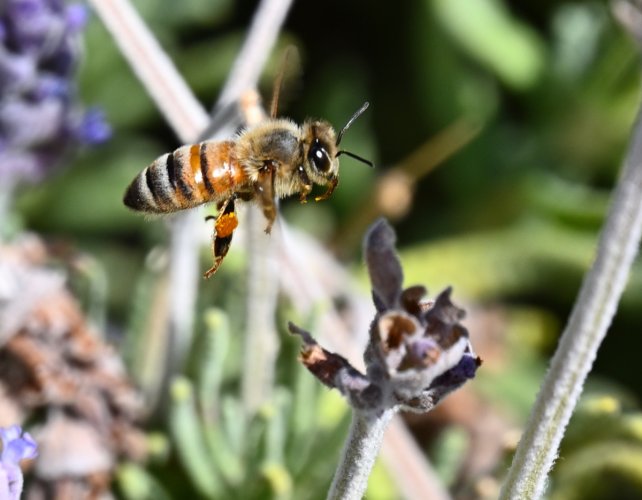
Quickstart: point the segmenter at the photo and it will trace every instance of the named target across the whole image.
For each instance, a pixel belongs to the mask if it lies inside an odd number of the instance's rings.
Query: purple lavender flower
[[[16,500],[20,498],[23,486],[23,476],[19,464],[22,459],[34,459],[37,455],[37,445],[29,433],[23,432],[20,426],[15,425],[8,428],[0,428],[0,438],[2,442],[2,450],[0,453],[0,500]]]
[[[73,81],[81,54],[80,37],[87,20],[87,9],[81,4],[65,4],[63,0],[5,0],[0,3],[0,182],[38,181],[74,146],[83,144],[94,145],[107,140],[112,133],[101,111],[94,109],[84,111],[77,102],[77,92]]]
[[[459,323],[465,313],[450,301],[451,288],[446,289],[433,300],[426,300],[427,289],[421,285],[402,289],[403,271],[394,247],[395,233],[385,221],[381,220],[374,224],[365,239],[364,252],[372,285],[372,294],[377,313],[371,325],[370,338],[364,356],[366,374],[359,373],[346,359],[319,346],[309,333],[290,323],[290,331],[301,336],[304,343],[301,356],[303,364],[323,383],[342,392],[354,408],[379,416],[391,408],[420,412],[429,411],[447,395],[473,377],[482,360],[475,355],[466,328]]]

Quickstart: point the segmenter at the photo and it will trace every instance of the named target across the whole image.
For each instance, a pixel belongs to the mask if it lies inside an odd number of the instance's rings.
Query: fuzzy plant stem
[[[247,240],[248,261],[246,276],[246,313],[241,390],[244,413],[249,420],[264,403],[272,398],[275,374],[275,364],[278,353],[279,339],[275,324],[278,288],[273,285],[277,280],[277,270],[274,238],[280,238],[280,224],[276,223],[271,236],[264,233],[265,217],[257,205],[245,206],[244,215],[247,222],[245,233]],[[247,125],[252,126],[262,122],[266,117],[257,94],[251,100],[248,95],[241,106]]]
[[[383,441],[385,430],[395,413],[395,409],[389,409],[377,416],[354,409],[348,437],[344,445],[341,460],[335,473],[332,484],[327,496],[327,500],[359,500],[363,498],[369,477]]]
[[[265,218],[258,206],[248,206],[244,212],[246,223],[245,235],[247,239],[248,262],[246,276],[246,311],[241,390],[242,401],[245,414],[250,419],[264,403],[273,397],[276,359],[278,355],[279,339],[275,323],[275,313],[277,306],[278,287],[274,285],[277,280],[277,272],[274,239],[281,237],[278,226],[274,228],[271,235],[266,235],[263,230],[265,225]]]
[[[542,386],[502,489],[499,499],[536,499],[542,497],[547,476],[557,455],[560,442],[602,341],[616,311],[617,306],[639,246],[642,229],[642,113],[638,111],[630,147],[619,182],[615,190],[613,202],[600,237],[596,259],[584,280],[578,298]]]
[[[217,102],[219,105],[238,100],[244,92],[256,88],[260,75],[277,38],[293,0],[262,0],[257,7],[244,44],[233,65],[225,85]]]
[[[158,108],[179,138],[184,143],[193,142],[206,127],[209,121],[208,113],[195,97],[168,56],[143,21],[129,0],[89,0],[92,7],[100,17],[132,69],[152,98]]]

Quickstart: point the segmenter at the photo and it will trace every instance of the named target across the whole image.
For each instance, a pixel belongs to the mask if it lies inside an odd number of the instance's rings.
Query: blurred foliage
[[[552,478],[549,490],[551,500],[588,500],[614,498],[633,499],[642,497],[642,411],[630,402],[631,397],[610,386],[607,391],[589,389],[573,417],[560,452],[559,463]]]
[[[597,236],[620,165],[639,98],[639,64],[635,47],[613,20],[606,2],[511,2],[499,0],[416,0],[375,8],[368,1],[296,2],[262,81],[262,92],[269,97],[283,47],[294,43],[300,54],[300,75],[285,84],[280,112],[299,121],[306,116],[324,117],[339,127],[367,99],[372,107],[347,133],[342,146],[377,163],[375,170],[342,158],[341,183],[330,201],[302,206],[294,200],[284,202],[282,213],[290,221],[334,244],[334,250],[358,267],[361,230],[352,238],[334,238],[355,223],[379,177],[393,166],[404,171],[404,160],[457,120],[478,124],[481,130],[470,143],[413,186],[411,211],[396,222],[408,282],[426,283],[434,294],[447,285],[477,304],[500,304],[506,312],[507,344],[514,354],[503,365],[483,366],[475,389],[490,402],[521,421],[527,414],[550,354],[592,257]],[[204,285],[199,301],[199,335],[184,376],[174,380],[166,415],[157,424],[171,436],[172,453],[145,469],[126,463],[119,472],[119,487],[125,498],[322,498],[346,429],[343,405],[332,393],[320,391],[296,363],[296,344],[286,340],[279,356],[279,384],[272,402],[251,418],[243,414],[238,398],[242,341],[239,337],[243,317],[242,258],[234,250],[214,281]],[[116,134],[110,144],[96,151],[81,153],[61,175],[20,193],[15,207],[21,225],[86,251],[97,259],[88,282],[78,286],[93,317],[107,321],[141,386],[148,390],[160,379],[153,360],[162,355],[165,339],[157,335],[167,307],[162,301],[165,223],[130,214],[120,202],[129,180],[153,159],[179,144],[96,18],[88,30],[81,86],[85,99],[103,106]],[[552,498],[608,498],[608,484],[626,484],[631,498],[641,497],[639,410],[624,410],[624,403],[612,392],[597,399],[587,399],[574,420],[551,486]],[[136,5],[205,105],[211,107],[241,43],[257,2],[246,0],[140,0]],[[641,328],[642,267],[638,261],[618,315],[597,362],[597,373],[637,401],[642,392],[632,339]],[[465,435],[444,435],[435,459],[445,478],[452,482],[466,449]],[[391,498],[390,479],[377,471],[371,498]]]
[[[285,384],[277,388],[271,401],[265,404],[256,415],[248,415],[236,395],[239,386],[235,383],[238,367],[226,362],[232,352],[242,350],[243,339],[231,332],[229,318],[220,310],[209,309],[205,314],[205,328],[196,342],[192,363],[194,375],[178,377],[171,383],[168,419],[170,431],[182,477],[177,477],[175,462],[166,462],[163,466],[168,472],[155,471],[167,490],[180,491],[183,496],[191,489],[190,494],[206,498],[276,498],[321,499],[325,496],[347,427],[349,414],[339,395],[320,388],[296,361],[296,341],[288,339],[279,365]],[[121,479],[123,491],[143,488],[149,481],[142,476],[135,485],[130,485],[142,472],[128,471]]]

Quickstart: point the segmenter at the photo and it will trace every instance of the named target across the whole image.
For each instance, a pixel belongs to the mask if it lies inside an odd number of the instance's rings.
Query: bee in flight
[[[269,234],[276,216],[276,199],[299,193],[300,202],[305,203],[315,184],[327,187],[325,193],[315,197],[315,201],[326,200],[338,185],[339,156],[344,154],[372,166],[372,162],[339,148],[344,132],[369,107],[367,102],[352,116],[337,135],[329,122],[321,120],[306,120],[301,126],[288,119],[276,118],[276,99],[272,103],[271,117],[256,125],[241,131],[233,140],[209,141],[183,146],[158,158],[134,179],[125,193],[124,204],[134,210],[156,214],[170,213],[211,202],[217,203],[218,213],[215,219],[212,246],[214,263],[204,275],[207,279],[216,272],[228,251],[238,222],[235,207],[236,199],[258,202],[267,221],[265,232]]]

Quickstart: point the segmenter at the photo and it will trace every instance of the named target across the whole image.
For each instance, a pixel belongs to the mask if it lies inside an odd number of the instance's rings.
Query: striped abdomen
[[[158,213],[167,213],[196,206],[211,201],[222,201],[241,188],[247,181],[247,177],[243,169],[236,160],[234,153],[235,143],[231,141],[211,142],[182,146],[171,153],[161,156],[139,174],[128,187],[124,197],[124,205],[139,211]]]

